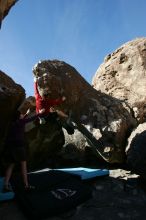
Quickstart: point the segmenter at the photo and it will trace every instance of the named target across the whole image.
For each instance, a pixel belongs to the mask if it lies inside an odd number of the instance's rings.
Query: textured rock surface
[[[113,97],[123,101],[123,103],[127,103],[131,111],[131,113],[136,120],[139,125],[132,133],[129,138],[127,147],[126,151],[127,155],[127,162],[134,171],[142,175],[145,179],[146,173],[146,155],[145,144],[146,134],[145,130],[146,128],[145,123],[146,105],[146,82],[146,38],[138,38],[123,45],[114,52],[106,57],[103,64],[101,64],[96,73],[93,79],[93,84],[94,88],[112,96]]]
[[[142,176],[146,179],[146,123],[142,123],[144,124],[140,124],[131,134],[128,140],[128,144],[126,149],[127,155],[127,162],[133,171],[138,174]]]
[[[127,103],[131,109],[133,116],[137,119],[139,123],[143,122],[145,120],[146,108],[145,104],[146,102],[146,82],[145,84],[146,78],[146,38],[138,38],[134,40],[126,43],[119,48],[111,54],[106,57],[104,61],[97,70],[95,75],[93,79],[93,84],[94,88],[103,92],[119,100],[121,100]]]
[[[2,21],[9,12],[9,11],[11,8],[18,0],[0,0],[0,27],[2,22]]]
[[[123,162],[125,154],[124,154],[126,138],[130,129],[134,126],[135,122],[131,115],[129,108],[123,103],[118,100],[93,89],[91,85],[87,83],[83,77],[71,66],[64,62],[56,60],[51,61],[46,60],[37,63],[34,68],[34,75],[38,76],[40,77],[39,84],[39,90],[42,94],[46,88],[49,88],[51,98],[56,98],[62,95],[66,95],[66,102],[60,108],[67,113],[71,112],[73,120],[79,124],[78,128],[81,132],[85,134],[89,129],[88,138],[90,143],[97,147],[98,146],[103,157],[108,161],[112,163],[119,162]],[[96,141],[100,138],[100,144]],[[81,122],[84,126],[84,127],[80,126]],[[83,128],[86,126],[87,130]],[[46,73],[47,76],[43,76]],[[45,77],[45,81],[42,80]]]
[[[64,135],[62,129],[62,127],[55,121],[50,120],[44,125],[39,125],[38,122],[32,122],[28,125],[26,127],[26,136],[28,143],[29,150],[28,151],[28,162],[30,169],[34,169],[48,167],[52,167],[57,165],[57,156],[62,148],[64,144]]]

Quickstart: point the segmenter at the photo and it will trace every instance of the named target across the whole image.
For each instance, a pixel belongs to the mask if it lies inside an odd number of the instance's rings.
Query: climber
[[[54,99],[50,99],[49,95],[50,93],[49,89],[44,89],[42,97],[39,93],[38,88],[38,81],[42,78],[40,77],[34,77],[34,86],[36,102],[36,113],[42,113],[42,111],[45,112],[41,115],[43,116],[39,118],[39,123],[41,124],[45,124],[47,120],[48,120],[51,118],[55,119],[58,122],[60,122],[60,118],[61,118],[65,119],[64,123],[58,123],[62,126],[67,130],[68,134],[72,134],[74,133],[74,129],[70,120],[70,118],[67,114],[60,110],[56,109],[56,106],[60,105],[62,103],[66,100],[66,97],[64,96],[60,97],[62,98]],[[42,77],[45,82],[47,74],[45,72]]]
[[[30,118],[27,118],[27,116],[30,112],[30,109],[28,109],[26,113],[27,114],[21,114],[21,112],[17,110],[12,120],[12,122],[9,130],[8,133],[5,144],[6,154],[6,159],[9,165],[8,166],[5,173],[4,183],[4,187],[3,191],[6,192],[11,191],[11,188],[9,183],[13,170],[15,163],[19,162],[21,165],[21,169],[24,186],[24,189],[27,191],[34,189],[34,187],[28,184],[27,171],[26,154],[26,150],[25,131],[25,124],[36,119],[38,116],[42,116],[39,114],[34,116]]]

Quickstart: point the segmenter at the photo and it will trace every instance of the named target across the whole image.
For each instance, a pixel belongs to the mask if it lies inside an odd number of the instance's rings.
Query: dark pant
[[[57,112],[50,112],[49,115],[48,115],[45,117],[43,118],[47,121],[54,122],[54,121],[58,123],[60,127],[64,127],[62,128],[66,129],[67,133],[70,135],[74,134],[74,130],[73,126],[69,125],[66,121],[63,122],[60,120],[58,115]]]
[[[9,163],[13,163],[23,161],[27,160],[26,159],[26,147],[25,143],[23,143],[11,142],[10,144],[6,146],[6,161],[7,159]]]

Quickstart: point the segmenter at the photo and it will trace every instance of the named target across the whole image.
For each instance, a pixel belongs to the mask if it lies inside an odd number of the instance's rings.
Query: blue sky
[[[50,59],[48,60],[57,59],[61,60],[71,65],[91,84],[93,76],[106,55],[112,52],[123,44],[138,37],[146,37],[146,0],[19,0],[10,11],[8,16],[4,19],[0,33],[0,69],[8,75],[17,83],[22,85],[26,91],[27,96],[34,94],[33,87],[33,81],[32,68],[39,60]]]

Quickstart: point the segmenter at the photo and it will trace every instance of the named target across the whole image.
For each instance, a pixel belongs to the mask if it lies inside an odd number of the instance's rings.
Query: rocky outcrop
[[[145,84],[146,76],[146,38],[138,38],[123,45],[115,51],[107,56],[104,61],[97,70],[95,75],[93,78],[93,87],[97,90],[99,90],[107,94],[128,104],[136,120],[140,123],[144,122],[146,115],[146,105],[145,107],[146,99],[146,82]]]
[[[51,119],[46,122],[46,124],[42,125],[39,124],[38,120],[26,124],[26,137],[28,145],[28,161],[29,167],[32,171],[32,169],[37,169],[56,166],[58,164],[57,159],[62,148],[65,142],[64,134],[62,128],[62,126],[55,120]]]
[[[6,15],[10,12],[9,11],[11,8],[18,0],[1,0],[0,3],[0,28],[1,26],[2,20],[6,17],[4,16],[8,16]]]
[[[13,114],[21,103],[22,103],[25,98],[25,91],[21,86],[17,84],[8,76],[4,73],[5,72],[0,71],[0,113],[1,117],[0,128],[0,153],[3,149],[3,146],[6,133],[7,130]]]
[[[94,88],[112,96],[117,99],[128,105],[134,118],[136,119],[138,127],[136,126],[134,130],[131,134],[128,140],[128,144],[126,148],[127,159],[127,163],[132,170],[138,174],[142,175],[145,179],[146,173],[146,150],[145,146],[146,142],[146,133],[145,131],[146,127],[145,123],[146,109],[146,82],[145,84],[146,78],[146,38],[140,38],[129,42],[123,45],[114,52],[106,57],[103,64],[101,64],[96,73],[93,79],[93,84]]]
[[[73,67],[69,65],[64,62],[56,60],[51,61],[47,60],[38,62],[34,68],[34,75],[40,77],[39,84],[39,90],[42,95],[46,88],[50,88],[49,89],[50,98],[56,98],[65,95],[66,97],[66,101],[61,107],[62,110],[68,114],[72,112],[72,119],[76,124],[79,131],[85,136],[88,143],[95,150],[97,154],[101,156],[107,161],[111,163],[120,163],[124,161],[125,157],[125,144],[128,133],[132,128],[135,124],[134,118],[132,118],[130,110],[128,106],[116,99],[97,91],[89,84],[85,80]]]
[[[142,123],[144,124],[140,124],[131,134],[128,140],[128,144],[126,149],[127,159],[127,163],[132,171],[144,177],[146,181],[146,123]]]

